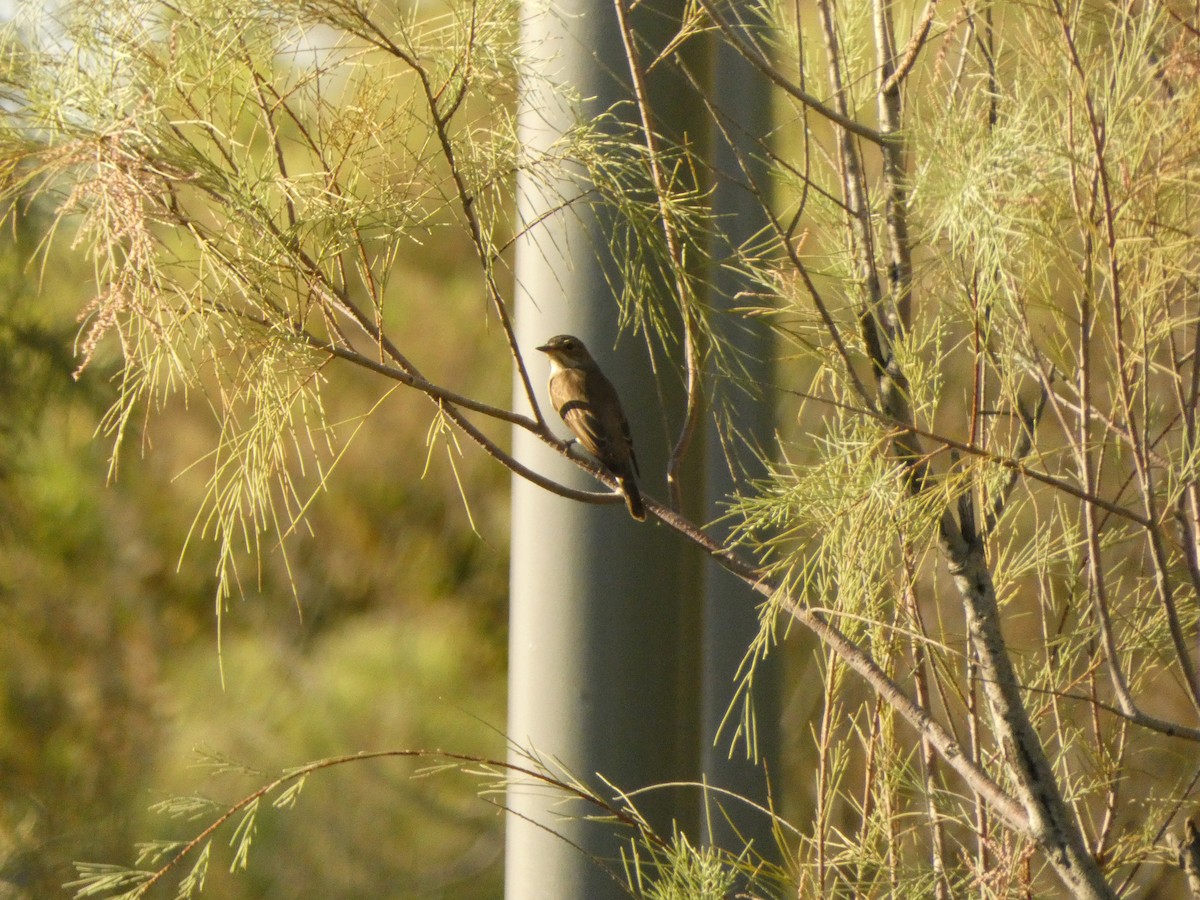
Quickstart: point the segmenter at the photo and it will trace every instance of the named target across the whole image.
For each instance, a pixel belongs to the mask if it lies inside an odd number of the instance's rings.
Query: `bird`
[[[646,512],[635,479],[640,475],[628,424],[615,389],[580,339],[563,333],[551,338],[537,349],[547,355],[550,361],[549,396],[552,404],[575,437],[617,480],[631,516],[638,521],[646,520]]]

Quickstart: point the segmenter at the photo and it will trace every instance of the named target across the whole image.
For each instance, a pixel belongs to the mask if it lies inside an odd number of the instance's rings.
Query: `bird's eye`
[[[569,339],[563,342],[563,348],[569,350],[574,348],[574,341]]]

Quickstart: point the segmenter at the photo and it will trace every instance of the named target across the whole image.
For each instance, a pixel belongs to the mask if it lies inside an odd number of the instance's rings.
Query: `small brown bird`
[[[551,402],[571,431],[587,451],[617,478],[630,514],[641,522],[647,515],[634,477],[639,474],[628,424],[615,389],[580,340],[570,335],[557,335],[537,349],[547,354],[550,360],[549,394]]]

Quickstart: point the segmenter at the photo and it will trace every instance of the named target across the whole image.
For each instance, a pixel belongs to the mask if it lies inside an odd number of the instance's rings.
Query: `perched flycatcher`
[[[634,475],[639,474],[628,425],[615,389],[580,340],[570,335],[557,335],[537,349],[547,354],[550,360],[549,395],[552,404],[583,447],[617,478],[631,516],[640,521],[647,518]]]

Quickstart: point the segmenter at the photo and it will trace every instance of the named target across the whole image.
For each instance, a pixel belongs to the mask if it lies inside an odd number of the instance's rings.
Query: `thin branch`
[[[894,34],[890,3],[880,0],[874,0],[874,18],[879,78],[881,82],[878,95],[880,129],[885,138],[881,147],[885,197],[885,210],[889,247],[889,283],[899,325],[906,332],[911,324],[912,258],[907,223],[907,203],[905,163],[905,144],[901,136],[901,96],[899,80],[895,79]]]
[[[1124,308],[1115,204],[1106,155],[1106,132],[1093,102],[1086,71],[1079,53],[1069,19],[1059,0],[1053,1],[1072,68],[1079,78],[1097,173],[1096,183],[1100,191],[1100,208],[1107,247],[1109,290],[1114,319],[1117,380],[1126,422],[1133,437],[1132,454],[1139,487],[1148,522],[1147,535],[1154,571],[1156,592],[1165,613],[1177,660],[1192,704],[1200,712],[1200,678],[1191,657],[1175,601],[1169,563],[1159,523],[1152,476],[1147,460],[1145,435],[1139,435],[1135,419],[1131,367],[1127,358],[1124,334]]]
[[[1192,322],[1193,342],[1191,350],[1190,378],[1185,379],[1181,361],[1172,341],[1171,359],[1174,375],[1172,382],[1183,425],[1180,452],[1182,460],[1193,460],[1200,449],[1197,439],[1196,409],[1200,392],[1200,323]],[[1200,601],[1200,480],[1193,474],[1189,474],[1176,506],[1175,513],[1176,524],[1194,594]],[[1185,395],[1184,388],[1186,382],[1189,386]]]
[[[907,434],[939,443],[945,448],[974,456],[1018,473],[1022,476],[1047,485],[1086,503],[1146,528],[1149,523],[1144,516],[1112,502],[1097,494],[1086,491],[1048,473],[1029,467],[1021,459],[1000,455],[981,447],[895,419],[888,415],[828,398],[797,390],[787,390],[793,395],[817,401],[871,418],[889,427],[895,428]]]
[[[674,289],[682,320],[686,378],[686,403],[684,416],[676,442],[669,456],[666,475],[672,503],[681,510],[683,502],[680,474],[684,458],[695,434],[703,410],[702,383],[703,368],[696,317],[694,292],[686,271],[686,261],[676,218],[669,204],[671,191],[658,147],[658,129],[650,107],[647,89],[633,30],[628,19],[627,0],[613,0],[614,7],[628,65],[664,236],[674,278]]]
[[[589,460],[575,456],[570,451],[571,443],[558,440],[550,430],[533,419],[462,395],[428,381],[406,360],[387,338],[379,336],[380,344],[385,347],[390,357],[403,362],[398,367],[379,362],[346,346],[337,345],[301,329],[292,329],[292,335],[314,349],[342,359],[390,378],[419,391],[429,397],[449,419],[491,456],[514,473],[551,492],[568,499],[595,504],[623,502],[621,493],[598,493],[567,487],[527,467],[489,438],[464,416],[459,407],[482,413],[490,417],[522,427],[616,491],[617,482],[607,470]],[[217,306],[216,309],[270,331],[274,326],[269,321],[245,312]]]
[[[1184,804],[1192,802],[1192,795],[1200,781],[1200,766],[1197,766],[1187,786],[1181,791],[1176,791],[1171,794],[1173,798],[1171,808],[1149,843],[1158,844],[1166,833],[1172,822]],[[1123,895],[1142,866],[1143,860],[1139,859],[1132,866],[1119,887],[1118,892]]]
[[[838,154],[846,209],[854,237],[859,275],[867,294],[867,310],[864,314],[864,330],[879,327],[880,323],[869,317],[878,315],[882,296],[876,268],[870,217],[870,205],[867,197],[861,157],[849,131],[839,131],[837,137]],[[833,13],[828,0],[818,0],[817,8],[823,31],[828,65],[828,75],[836,109],[840,114],[848,116],[849,102],[841,71],[841,55]],[[872,352],[877,369],[886,368],[886,362]],[[868,335],[867,344],[873,352],[881,346]]]
[[[637,812],[615,804],[572,777],[565,778],[557,777],[546,770],[480,756],[437,750],[388,750],[364,752],[332,757],[290,769],[232,804],[191,839],[182,845],[167,861],[136,887],[135,896],[145,896],[149,891],[236,815],[255,806],[259,801],[284,787],[302,782],[315,772],[352,763],[375,760],[404,758],[448,762],[463,766],[480,767],[527,778],[594,806],[600,814],[636,831],[641,837],[659,848],[669,848],[669,843],[650,828]],[[76,882],[67,886],[83,886],[84,882]]]
[[[946,841],[942,818],[936,800],[938,793],[938,757],[927,737],[922,736],[920,741],[924,796],[927,817],[932,834],[930,845],[931,862],[935,880],[935,900],[949,900],[951,893],[946,871]],[[904,607],[923,634],[924,630],[916,590],[917,575],[912,545],[904,539],[902,550],[904,585]],[[913,677],[917,703],[927,709],[933,709],[928,684],[930,666],[926,649],[923,641],[912,641],[911,645],[913,657]]]
[[[757,182],[738,145],[728,131],[725,112],[716,107],[699,89],[700,85],[692,80],[722,137],[735,155],[743,176],[743,183],[757,202],[787,259],[799,276],[815,307],[844,366],[844,372],[862,402],[870,406],[874,402],[855,369],[848,345],[827,303],[812,277],[792,237],[792,228],[784,226],[770,200],[767,188]],[[803,207],[802,203],[793,222],[797,221]],[[764,146],[764,152],[771,154],[770,146]],[[842,204],[839,198],[829,198],[835,203]]]
[[[907,77],[916,61],[927,40],[936,11],[938,0],[927,0],[926,6],[918,22],[902,57],[892,73],[884,80],[880,88],[880,93],[885,94],[897,89]]]
[[[911,700],[899,685],[885,673],[867,652],[849,639],[820,613],[809,608],[782,588],[779,583],[676,511],[651,497],[645,497],[646,507],[665,525],[696,545],[718,564],[737,577],[758,594],[777,603],[792,619],[812,632],[844,662],[855,671],[922,736],[928,739],[930,743],[976,794],[982,797],[1009,826],[1029,835],[1027,814],[976,763],[964,756],[956,740],[934,719],[929,711]]]
[[[1119,804],[1120,790],[1123,781],[1121,771],[1128,746],[1128,728],[1123,725],[1119,729],[1117,739],[1118,745],[1116,754],[1109,771],[1103,818],[1091,852],[1101,861],[1106,857],[1115,822]],[[1097,743],[1102,741],[1102,732],[1098,727],[1098,716],[1094,716],[1094,726]],[[1095,678],[1092,682],[1094,691]]]
[[[877,131],[853,119],[843,110],[831,108],[799,86],[791,82],[776,66],[766,59],[756,48],[749,44],[733,25],[727,21],[714,4],[714,0],[698,0],[701,6],[720,30],[732,47],[752,65],[779,87],[813,111],[839,126],[843,130],[877,144],[882,144],[883,136]]]
[[[545,424],[525,361],[518,344],[508,307],[495,277],[494,257],[485,238],[476,208],[476,199],[466,183],[449,130],[450,120],[459,107],[462,94],[443,109],[438,101],[442,91],[434,88],[428,72],[411,53],[397,45],[367,14],[366,9],[356,5],[351,12],[361,27],[355,34],[405,63],[416,75],[421,86],[441,151],[447,163],[457,196],[476,254],[484,270],[485,285],[488,298],[496,312],[505,336],[529,405],[540,424]],[[463,75],[464,82],[470,75]]]
[[[1017,400],[1017,413],[1021,426],[1021,435],[1011,457],[1015,460],[1020,461],[1028,456],[1033,446],[1034,433],[1045,409],[1047,394],[1044,388],[1039,395],[1036,406],[1032,411],[1028,410]],[[985,535],[993,532],[1006,507],[1008,500],[1022,473],[1015,467],[1009,469],[1009,476],[996,492],[985,515],[983,529]]]

